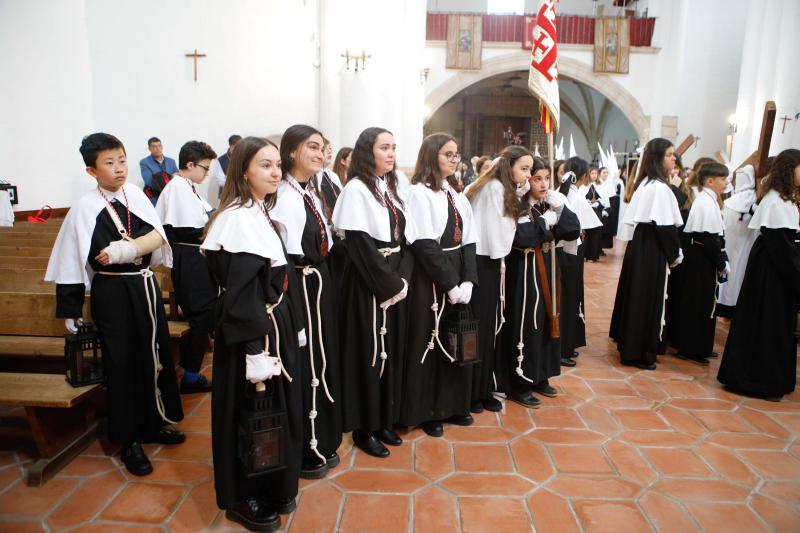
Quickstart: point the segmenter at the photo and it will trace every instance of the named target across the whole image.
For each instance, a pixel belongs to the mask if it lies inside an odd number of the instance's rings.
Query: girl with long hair
[[[248,137],[238,143],[232,153],[219,207],[209,220],[202,245],[210,270],[222,289],[217,306],[213,366],[212,413],[212,449],[217,506],[226,511],[226,517],[254,531],[274,531],[280,527],[279,515],[294,511],[301,459],[302,435],[301,371],[297,348],[299,331],[303,326],[289,295],[297,289],[276,225],[269,216],[269,207],[274,201],[281,174],[279,149],[267,139]],[[239,460],[239,412],[262,383],[277,404],[286,410],[283,450],[285,469],[255,477],[246,477]]]
[[[327,261],[333,242],[327,215],[331,211],[316,185],[315,175],[323,168],[323,135],[315,128],[305,125],[295,125],[288,128],[282,136],[280,149],[282,165],[282,177],[276,202],[269,213],[282,230],[290,264],[298,275],[301,288],[305,335],[301,348],[303,387],[303,407],[307,417],[304,432],[303,463],[300,476],[306,479],[317,479],[325,476],[328,470],[339,463],[337,452],[342,436],[341,413],[339,406],[340,369],[335,289]]]
[[[786,149],[777,156],[758,192],[757,207],[748,227],[759,232],[750,254],[717,379],[732,390],[776,401],[796,388],[797,345],[794,337],[800,294],[800,195],[800,149]]]
[[[578,192],[586,198],[600,223],[597,227],[583,228],[585,232],[584,247],[584,256],[586,261],[596,262],[602,254],[602,247],[603,219],[609,216],[608,211],[610,204],[598,184],[599,168],[591,166],[578,185]]]
[[[674,147],[670,141],[656,137],[647,143],[633,187],[633,195],[623,217],[624,237],[631,239],[626,248],[618,284],[610,328],[610,337],[617,342],[622,364],[652,370],[656,368],[656,358],[663,335],[667,284],[669,269],[679,264],[683,259],[679,230],[683,223],[678,204],[668,184],[668,177],[674,166],[675,158]]]
[[[334,158],[333,167],[333,172],[339,177],[340,181],[343,185],[346,185],[348,177],[348,170],[351,164],[351,160],[353,149],[350,147],[341,147]]]
[[[470,411],[472,380],[472,366],[459,366],[441,339],[439,333],[442,316],[455,304],[470,304],[473,285],[478,281],[475,254],[476,233],[470,204],[464,196],[453,190],[447,179],[455,173],[460,157],[455,139],[447,133],[436,133],[426,137],[420,148],[408,200],[408,216],[413,219],[417,235],[412,245],[415,261],[409,296],[410,316],[414,317],[408,328],[407,360],[400,423],[409,426],[421,425],[428,435],[439,437],[443,434],[442,421],[464,426],[474,423]]]
[[[562,239],[573,240],[579,237],[580,225],[577,215],[570,210],[566,196],[550,187],[550,167],[542,158],[528,156],[522,158],[523,171],[528,175],[529,191],[522,196],[518,211],[518,218],[511,251],[506,259],[508,292],[508,323],[502,334],[499,380],[509,399],[529,408],[538,408],[541,402],[533,393],[555,398],[557,390],[549,384],[549,378],[560,374],[561,356],[558,310],[559,295],[551,293],[553,276],[557,275],[559,269],[553,270],[551,254],[556,253],[556,243]]]
[[[403,441],[392,429],[398,417],[406,352],[405,348],[407,324],[406,300],[414,262],[408,244],[414,241],[413,226],[405,211],[405,202],[398,192],[395,171],[395,142],[392,133],[382,128],[372,127],[363,131],[356,142],[349,171],[350,175],[334,210],[334,227],[346,242],[347,258],[342,280],[341,302],[343,383],[342,388],[342,406],[344,431],[353,431],[354,444],[367,454],[385,458],[390,452],[383,444],[398,446]]]
[[[495,412],[502,410],[502,403],[491,394],[497,387],[495,372],[497,354],[501,351],[497,341],[505,322],[506,293],[505,286],[505,258],[511,250],[518,216],[520,191],[524,194],[523,184],[527,189],[532,159],[531,152],[520,146],[510,146],[505,148],[489,169],[485,171],[466,189],[465,196],[471,203],[477,235],[476,256],[478,283],[473,292],[471,302],[472,313],[479,322],[479,338],[480,365],[473,369],[471,412],[478,413],[487,410]]]

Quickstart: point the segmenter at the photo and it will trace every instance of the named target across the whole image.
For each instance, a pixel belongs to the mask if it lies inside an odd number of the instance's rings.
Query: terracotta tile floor
[[[414,429],[405,434],[406,443],[384,461],[368,457],[346,444],[340,451],[342,462],[327,479],[303,483],[297,512],[283,519],[285,528],[296,532],[490,532],[551,531],[555,532],[700,531],[800,531],[800,391],[778,404],[740,397],[722,390],[715,380],[718,360],[706,369],[670,356],[661,356],[655,373],[620,367],[613,344],[606,337],[621,259],[620,248],[599,263],[586,265],[587,347],[581,349],[578,366],[553,381],[562,394],[554,399],[543,398],[543,408],[531,411],[509,402],[501,414],[481,413],[472,428],[446,427],[444,439],[433,439]],[[147,478],[134,480],[97,442],[42,488],[27,488],[20,476],[31,455],[22,449],[0,451],[0,531],[210,531],[238,529],[216,509],[212,479],[209,423],[210,397],[186,397],[187,419],[180,425],[189,435],[186,445],[149,448],[156,472]],[[728,326],[719,324],[716,350],[721,353]]]

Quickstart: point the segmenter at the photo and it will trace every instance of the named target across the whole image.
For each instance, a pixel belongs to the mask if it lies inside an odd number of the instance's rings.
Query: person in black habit
[[[91,290],[91,314],[101,342],[108,395],[108,436],[111,442],[122,445],[121,458],[130,473],[139,476],[149,475],[154,470],[142,447],[142,443],[178,444],[184,442],[186,436],[169,425],[182,420],[183,414],[173,362],[169,350],[170,338],[160,289],[149,267],[161,265],[171,266],[172,256],[164,230],[150,201],[138,187],[126,184],[128,172],[126,153],[123,144],[114,136],[104,133],[95,133],[83,138],[80,149],[88,174],[97,180],[97,187],[83,196],[69,211],[56,239],[44,280],[56,283],[56,317],[66,319],[67,330],[73,333],[81,320],[86,288]]]
[[[322,207],[322,212],[328,224],[332,226],[332,214],[343,187],[339,175],[328,167],[333,160],[332,148],[329,140],[323,136],[323,167],[314,177],[313,187],[318,191]],[[334,294],[340,294],[341,286],[341,281],[347,258],[346,244],[336,232],[331,232],[332,244],[327,261],[329,270],[334,284]],[[341,315],[337,313],[337,317],[341,319]]]
[[[214,328],[214,308],[219,292],[219,288],[210,273],[205,257],[200,251],[203,231],[213,209],[197,192],[196,187],[204,181],[210,169],[210,165],[216,154],[207,143],[190,141],[183,145],[179,153],[179,169],[159,196],[156,209],[173,251],[173,264],[171,272],[177,302],[190,326],[188,342],[182,345],[180,366],[184,369],[180,390],[183,394],[211,391],[211,383],[200,372],[204,355]]]
[[[363,131],[356,142],[350,168],[350,177],[339,198],[333,216],[335,230],[342,234],[347,245],[347,260],[343,274],[340,313],[342,328],[342,408],[344,431],[353,431],[353,443],[367,454],[378,457],[387,457],[390,453],[384,444],[395,446],[402,444],[402,440],[393,429],[398,417],[406,352],[407,314],[406,301],[413,264],[409,242],[413,242],[413,227],[404,210],[405,203],[398,193],[395,172],[395,142],[392,133],[382,128],[371,127]]]
[[[575,367],[577,363],[574,358],[580,355],[577,349],[586,345],[584,291],[584,254],[585,244],[579,235],[571,239],[562,239],[557,246],[557,252],[562,292],[560,313],[561,335],[560,341],[561,353],[561,366]],[[562,164],[563,172],[560,181],[559,191],[567,197],[571,210],[577,215],[584,237],[586,229],[599,228],[601,223],[585,196],[578,192],[577,182],[588,173],[588,162],[578,157],[571,157]]]
[[[472,366],[458,366],[452,354],[447,352],[439,337],[440,321],[450,305],[458,303],[469,304],[473,285],[477,280],[475,249],[476,236],[470,204],[464,196],[454,191],[446,179],[454,173],[460,157],[455,139],[447,133],[436,133],[426,137],[420,147],[408,199],[408,215],[415,227],[416,238],[412,245],[415,263],[409,294],[409,315],[411,319],[408,330],[407,353],[400,424],[406,426],[421,426],[428,435],[440,438],[443,434],[443,421],[467,427],[475,422],[470,414],[472,379]]]
[[[516,228],[520,197],[529,189],[530,162],[531,153],[521,146],[508,146],[479,178],[467,187],[465,195],[471,204],[477,233],[476,256],[478,283],[474,289],[470,303],[474,317],[479,321],[480,364],[473,369],[471,408],[472,413],[481,413],[484,409],[494,412],[502,411],[502,404],[491,392],[498,391],[496,370],[498,358],[502,356],[500,336],[506,321],[506,270],[505,259],[511,250]]]
[[[339,464],[338,448],[342,440],[342,426],[340,400],[339,324],[336,309],[336,288],[328,266],[328,257],[333,243],[331,230],[314,177],[323,167],[323,137],[319,131],[307,125],[293,125],[283,133],[280,149],[283,175],[275,205],[271,211],[271,217],[285,229],[282,234],[290,262],[300,280],[305,331],[301,351],[304,411],[307,415],[304,433],[303,463],[300,476],[306,479],[317,479],[325,476],[329,470]]]
[[[792,334],[796,332],[800,291],[800,207],[797,202],[800,191],[800,150],[788,149],[779,153],[770,167],[769,173],[759,188],[755,212],[748,227],[760,232],[751,250],[717,379],[731,390],[775,401],[796,390],[797,340]]]
[[[602,236],[604,229],[604,220],[609,217],[608,208],[610,205],[599,187],[597,182],[598,176],[598,169],[595,167],[590,167],[588,173],[584,176],[582,185],[579,181],[579,193],[585,197],[601,223],[597,227],[585,228],[584,255],[586,261],[595,262],[599,259],[602,254]]]
[[[232,153],[227,180],[221,196],[219,208],[210,218],[202,246],[210,269],[222,290],[216,309],[216,329],[213,364],[212,419],[212,447],[217,507],[225,510],[227,518],[243,525],[251,531],[274,531],[281,526],[279,514],[288,514],[296,508],[303,433],[301,389],[302,374],[297,347],[302,324],[298,308],[297,281],[287,261],[276,223],[269,217],[269,208],[274,202],[281,175],[279,151],[274,144],[263,138],[247,137],[239,142]],[[286,412],[285,427],[282,432],[284,469],[254,477],[247,477],[239,457],[238,413],[246,404],[248,395],[253,396],[254,387],[263,382]]]
[[[567,197],[557,190],[550,190],[550,166],[540,158],[527,155],[520,159],[521,170],[529,174],[530,190],[521,199],[519,214],[512,250],[506,259],[507,273],[509,316],[503,335],[499,379],[508,399],[529,408],[538,408],[542,402],[533,393],[555,398],[557,390],[549,384],[549,378],[560,374],[561,352],[557,321],[558,310],[553,308],[553,293],[552,276],[558,274],[552,270],[551,254],[555,252],[556,241],[563,239],[570,240],[578,238],[580,231],[580,223],[577,216],[567,205]]]
[[[674,165],[674,145],[664,138],[654,138],[647,143],[636,180],[632,185],[633,195],[624,213],[622,238],[629,241],[624,256],[616,293],[609,334],[617,344],[622,364],[653,371],[656,367],[656,357],[660,350],[664,329],[665,303],[669,270],[683,261],[679,231],[683,223],[678,204],[667,183],[668,176]]]
[[[706,366],[713,350],[716,322],[716,309],[718,286],[730,271],[724,243],[724,227],[720,206],[720,197],[727,184],[728,168],[714,161],[701,166],[698,172],[696,195],[683,231],[683,248],[685,256],[682,265],[684,276],[679,290],[668,295],[675,300],[672,308],[670,344],[677,350],[678,356]]]

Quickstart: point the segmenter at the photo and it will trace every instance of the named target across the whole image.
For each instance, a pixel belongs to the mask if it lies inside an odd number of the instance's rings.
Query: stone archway
[[[650,120],[644,113],[641,105],[632,94],[609,76],[595,74],[591,66],[570,57],[563,56],[558,58],[559,74],[584,84],[596,90],[617,106],[634,128],[641,144],[645,143],[649,140]],[[425,101],[431,115],[451,98],[461,91],[486,78],[509,72],[529,69],[530,56],[526,53],[516,53],[483,60],[483,68],[479,71],[461,71],[445,80],[426,95]]]

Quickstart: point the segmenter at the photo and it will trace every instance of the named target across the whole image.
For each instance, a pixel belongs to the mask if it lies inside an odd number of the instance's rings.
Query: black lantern
[[[454,304],[442,319],[440,330],[445,336],[443,345],[448,346],[448,351],[455,359],[455,363],[461,366],[471,365],[480,362],[478,346],[478,320],[474,319],[470,307],[465,304]]]
[[[78,332],[65,335],[65,349],[66,379],[74,388],[92,384],[104,382],[104,371],[100,343],[95,326],[89,322],[77,326]]]
[[[273,379],[254,387],[248,383],[246,388],[245,401],[238,413],[238,455],[247,478],[253,478],[285,468],[286,426],[286,411],[282,406]]]

